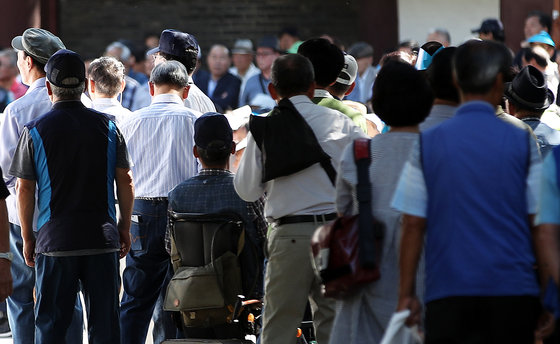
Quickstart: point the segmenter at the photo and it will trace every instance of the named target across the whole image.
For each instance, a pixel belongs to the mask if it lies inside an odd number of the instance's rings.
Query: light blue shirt
[[[167,94],[161,94],[153,97],[152,104],[148,107],[136,111],[119,125],[126,142],[134,166],[132,167],[136,197],[165,197],[177,184],[197,174],[198,165],[193,153],[194,139],[194,123],[196,118],[192,111],[185,107],[181,98],[175,95]]]
[[[535,225],[545,224],[556,224],[560,225],[560,190],[558,184],[556,161],[555,154],[551,153],[546,156],[543,163],[540,190],[540,196],[538,209],[535,221]]]
[[[20,136],[24,125],[34,119],[46,113],[51,110],[52,104],[48,95],[45,84],[45,78],[39,78],[31,84],[25,95],[11,103],[6,107],[0,125],[0,135],[2,142],[0,146],[0,167],[1,165],[4,180],[10,192],[10,196],[6,200],[8,212],[9,222],[20,225],[16,204],[16,195],[15,188],[16,178],[8,174],[9,168]]]

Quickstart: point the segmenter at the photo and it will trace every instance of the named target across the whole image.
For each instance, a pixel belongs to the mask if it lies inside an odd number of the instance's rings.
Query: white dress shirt
[[[335,189],[323,168],[317,163],[299,172],[272,180],[266,183],[262,183],[262,169],[261,152],[251,134],[248,135],[247,147],[241,160],[234,182],[235,188],[241,198],[247,201],[255,201],[266,192],[268,197],[265,206],[265,216],[270,219],[276,219],[288,215],[301,215],[326,214],[335,212]],[[364,132],[345,115],[338,111],[314,104],[307,96],[300,95],[289,98],[295,107],[305,119],[315,134],[319,143],[325,152],[330,156],[333,167],[337,169],[344,148],[358,138],[367,138]]]
[[[118,125],[126,118],[130,116],[132,112],[126,108],[123,107],[119,101],[115,98],[97,98],[92,100],[93,109],[104,113],[108,115]]]
[[[191,77],[189,82],[190,87],[188,97],[184,101],[184,105],[188,108],[199,112],[202,114],[209,112],[216,112],[215,106],[211,99],[207,96],[193,83]]]
[[[136,197],[165,197],[178,184],[186,179],[196,175],[198,166],[196,159],[193,155],[195,114],[183,105],[181,98],[175,95],[167,94],[161,94],[154,97],[150,106],[134,112],[118,125],[125,139],[134,166],[132,167]]]

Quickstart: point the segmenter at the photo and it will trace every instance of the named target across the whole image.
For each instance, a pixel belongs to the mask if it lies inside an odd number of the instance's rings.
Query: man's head
[[[313,66],[317,87],[321,88],[325,88],[333,84],[337,78],[344,65],[344,54],[339,48],[325,39],[319,38],[309,39],[301,44],[298,49],[298,53],[308,58],[311,62]]]
[[[550,57],[547,51],[543,47],[539,46],[533,46],[529,48],[524,48],[522,51],[522,63],[524,67],[530,65],[536,68],[543,73],[545,72],[548,65],[550,61]]]
[[[428,115],[432,106],[433,98],[432,92],[425,78],[422,73],[409,64],[395,61],[390,61],[383,66],[378,74],[373,87],[372,104],[375,114],[391,127],[403,127],[419,125]]]
[[[278,100],[284,98],[288,98],[297,95],[306,95],[312,99],[314,88],[315,87],[313,66],[309,60],[305,56],[298,54],[291,54],[278,57],[272,66],[271,79],[269,86],[269,91],[272,97]]]
[[[528,38],[527,42],[530,43],[531,48],[532,47],[536,46],[540,46],[543,48],[548,52],[549,58],[553,56],[554,53],[555,43],[552,39],[550,35],[545,31],[540,31],[540,32]]]
[[[439,42],[445,47],[449,46],[451,42],[450,34],[449,33],[446,29],[442,28],[434,28],[429,31],[426,41],[427,42],[434,41]]]
[[[335,83],[331,86],[328,89],[331,94],[341,99],[346,95],[351,93],[355,85],[355,81],[357,74],[358,70],[358,66],[355,59],[352,55],[346,54],[344,56],[345,62],[343,67],[337,78]]]
[[[299,41],[299,34],[297,28],[293,27],[286,27],[281,30],[278,35],[279,42],[279,46],[280,50],[285,51],[287,51],[292,45],[298,41]]]
[[[504,80],[510,80],[512,57],[510,52],[506,46],[500,43],[492,41],[483,41],[471,40],[458,47],[453,57],[454,78],[462,96],[468,95],[485,96],[491,97],[491,105],[497,105],[501,100],[501,96],[503,93],[503,84]]]
[[[198,48],[198,44],[195,38],[190,34],[171,29],[167,29],[162,31],[159,41],[159,46],[147,52],[148,55],[154,55],[156,65],[164,61],[178,61],[185,67],[189,75],[192,75],[196,67],[197,61],[197,56],[199,52]]]
[[[460,101],[458,91],[453,81],[453,67],[452,62],[454,54],[457,48],[453,47],[448,47],[440,51],[434,56],[432,61],[426,72],[427,79],[433,91],[436,98],[458,104]]]
[[[358,64],[358,74],[361,75],[365,72],[367,68],[373,64],[373,47],[369,44],[365,42],[357,42],[351,46],[348,50],[348,54],[352,55],[356,60]]]
[[[273,63],[278,56],[280,56],[278,45],[278,40],[273,36],[267,36],[262,38],[259,42],[257,47],[256,58],[257,65],[260,70],[265,74],[269,73]]]
[[[504,28],[502,23],[499,19],[492,18],[482,21],[480,28],[474,29],[470,31],[473,33],[478,33],[480,39],[485,40],[491,40],[501,42],[505,42],[505,37]]]
[[[526,40],[527,39],[537,34],[541,31],[545,31],[551,33],[552,21],[551,17],[547,15],[540,11],[530,11],[525,21],[524,32]]]
[[[7,85],[4,87],[11,87],[11,85],[17,76],[18,75],[17,60],[17,53],[12,49],[5,49],[0,51],[0,84]]]
[[[521,118],[530,115],[540,117],[544,111],[553,103],[554,97],[553,93],[548,89],[545,77],[540,71],[532,66],[525,66],[511,82],[506,84],[504,93],[508,101],[511,114]]]
[[[15,37],[11,43],[12,47],[18,51],[18,56],[17,65],[21,75],[23,83],[29,85],[40,77],[44,76],[44,69],[45,65],[51,56],[60,49],[64,49],[65,47],[61,40],[47,30],[35,28],[29,28],[20,36]],[[31,74],[38,74],[34,76]]]
[[[238,72],[243,72],[247,71],[251,64],[253,60],[254,54],[252,41],[248,39],[238,39],[235,43],[232,49],[232,59],[233,65],[237,68]]]
[[[89,64],[88,71],[89,80],[88,87],[89,93],[92,98],[103,97],[110,98],[117,97],[123,90],[125,85],[124,72],[124,67],[122,63],[113,57],[101,57],[94,60]]]
[[[213,79],[219,79],[227,73],[229,68],[231,64],[231,60],[228,48],[223,45],[219,44],[215,44],[210,48],[209,53],[207,59],[208,68]]]
[[[85,65],[80,55],[70,50],[62,49],[51,56],[45,66],[45,70],[47,82],[46,81],[47,90],[53,102],[61,100],[80,100],[81,95],[85,89]]]
[[[183,99],[186,99],[188,95],[189,85],[189,78],[185,67],[179,61],[164,61],[154,67],[151,74],[149,83],[151,95],[168,94],[175,94],[179,96]]]
[[[203,168],[218,168],[227,169],[230,155],[235,153],[235,144],[233,141],[233,133],[229,123],[226,117],[220,113],[208,112],[203,115],[196,120],[194,126],[194,136],[195,146],[193,150],[195,157],[199,158]]]

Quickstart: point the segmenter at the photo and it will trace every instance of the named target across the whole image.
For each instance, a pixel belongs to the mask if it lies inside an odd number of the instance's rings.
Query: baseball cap
[[[366,57],[373,56],[373,47],[369,44],[365,42],[358,42],[354,44],[349,48],[348,53],[357,59],[363,58]]]
[[[214,112],[207,112],[197,119],[194,124],[194,139],[196,146],[204,149],[208,149],[211,142],[216,141],[224,142],[222,147],[211,147],[218,149],[224,149],[230,146],[233,140],[233,133],[227,118],[222,114]]]
[[[197,42],[194,36],[186,33],[171,29],[167,29],[162,31],[159,41],[159,46],[154,48],[147,52],[147,55],[151,55],[160,51],[171,55],[178,56],[182,56],[186,55],[187,50],[192,50],[199,51]]]
[[[47,80],[53,85],[64,88],[73,88],[78,86],[85,81],[85,65],[80,55],[70,50],[65,49],[61,49],[51,56],[51,57],[47,62],[44,69],[46,73]]]
[[[504,29],[502,22],[500,20],[493,18],[489,18],[491,19],[487,19],[482,22],[480,28],[477,28],[470,31],[473,33],[487,33],[491,32],[493,33],[498,32],[502,32]]]
[[[264,36],[259,42],[257,46],[258,47],[264,47],[273,49],[274,51],[279,52],[278,40],[276,37],[272,36]]]
[[[61,40],[57,36],[46,30],[38,28],[27,28],[21,36],[17,36],[12,40],[11,44],[14,49],[23,51],[34,58],[39,62],[43,64],[46,64],[50,57],[56,52],[61,49],[64,49],[65,47]]]
[[[349,54],[345,54],[344,59],[344,65],[336,80],[339,84],[350,85],[355,81],[357,74],[358,70],[358,66],[356,61],[354,57]]]
[[[527,41],[527,42],[532,43],[541,43],[549,45],[555,48],[555,44],[550,35],[545,31],[540,31],[539,33],[530,37]]]
[[[237,39],[232,49],[232,54],[253,54],[253,45],[250,39]]]

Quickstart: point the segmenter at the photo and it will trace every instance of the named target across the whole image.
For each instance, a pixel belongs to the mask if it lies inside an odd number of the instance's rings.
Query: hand
[[[121,259],[125,257],[129,251],[131,246],[131,240],[129,230],[124,233],[120,231],[119,232],[120,239],[120,243],[119,258]]]
[[[535,331],[535,339],[540,340],[544,339],[551,335],[554,331],[555,327],[555,320],[554,315],[550,312],[543,310],[540,315],[537,322],[537,327]]]
[[[11,264],[9,260],[5,259],[0,259],[0,302],[4,301],[6,298],[12,294],[13,287],[11,271]]]
[[[421,321],[422,307],[417,297],[415,296],[408,296],[410,297],[399,298],[398,304],[397,311],[407,310],[406,309],[410,310],[410,314],[408,318],[407,318],[405,322],[406,326],[411,327],[415,325],[419,325]]]
[[[34,267],[35,265],[35,240],[28,241],[24,239],[23,248],[23,254],[25,261],[26,265],[30,267]]]

